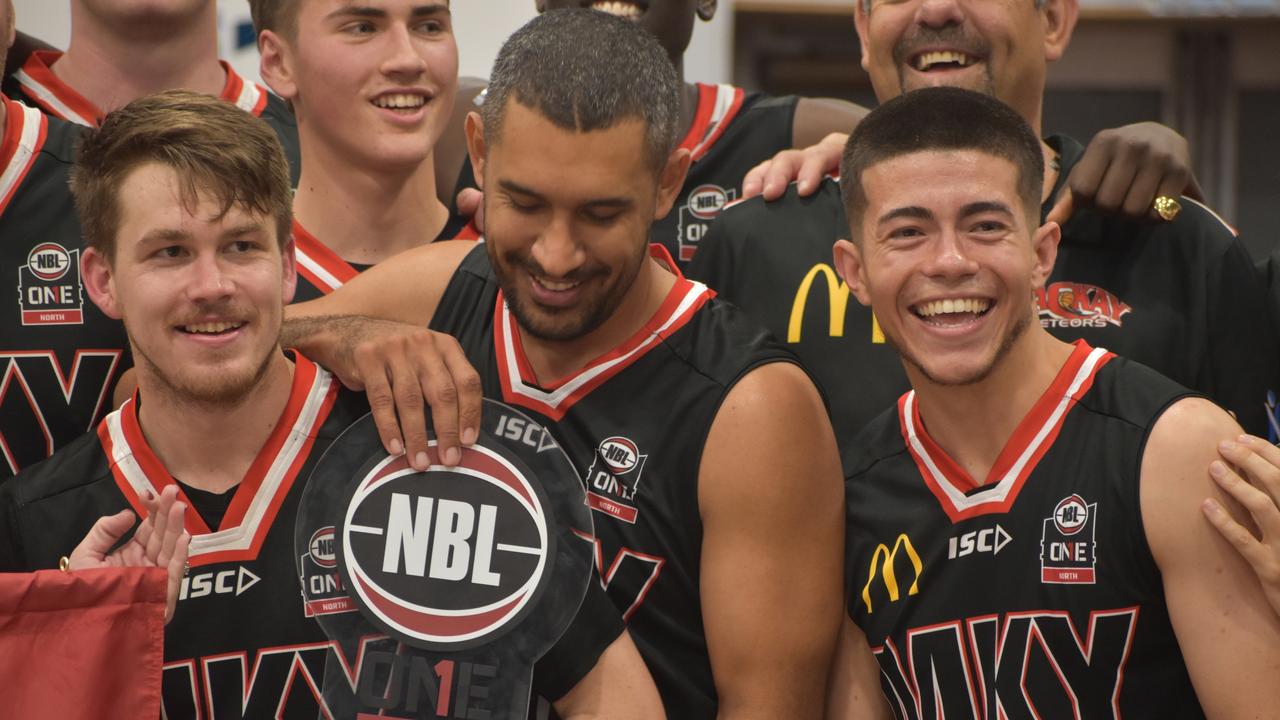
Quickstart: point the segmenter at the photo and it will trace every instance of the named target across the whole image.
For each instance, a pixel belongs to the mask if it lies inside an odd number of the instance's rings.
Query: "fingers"
[[[1202,512],[1213,526],[1259,574],[1266,568],[1270,554],[1265,546],[1255,538],[1251,532],[1239,523],[1235,521],[1222,505],[1214,499],[1206,499],[1202,504]]]
[[[1138,168],[1146,159],[1141,150],[1124,145],[1116,145],[1108,158],[1100,158],[1099,162],[1106,163],[1092,197],[1094,205],[1103,210],[1111,212],[1119,211],[1124,205],[1126,196],[1136,177]],[[1076,188],[1073,184],[1073,191],[1082,196],[1089,196],[1088,190],[1081,188]]]
[[[767,175],[768,169],[773,159],[769,159],[758,164],[749,171],[744,178],[742,183],[743,199],[747,199],[758,195],[762,192],[764,185],[764,180]]]
[[[109,551],[134,524],[135,516],[131,510],[123,510],[118,513],[100,518],[92,527],[87,535],[69,556],[71,570],[102,566]]]
[[[173,546],[172,551],[164,566],[167,571],[168,582],[167,587],[165,622],[167,623],[172,617],[176,608],[176,603],[180,594],[182,581],[185,576],[189,552],[190,534],[183,532],[178,535]]]
[[[818,190],[825,176],[834,170],[830,167],[831,155],[810,150],[805,152],[802,163],[797,175],[796,181],[798,194],[802,197],[808,197]],[[838,154],[835,158],[836,167],[833,169],[838,169],[839,159]],[[785,192],[785,184],[782,191]]]
[[[455,466],[461,461],[461,449],[459,415],[459,393],[450,371],[433,339],[431,351],[422,353],[418,358],[418,375],[415,382],[417,398],[419,422],[422,420],[421,402],[424,395],[432,411],[432,427],[437,441],[440,461],[447,466]],[[422,431],[421,438],[406,429],[406,446],[411,458],[411,466],[423,471],[430,465],[426,433]],[[397,402],[414,400],[397,392]],[[446,336],[441,338],[441,345],[457,342]]]
[[[396,405],[391,382],[392,373],[386,368],[386,364],[395,360],[379,358],[376,349],[368,345],[360,345],[353,352],[353,359],[359,375],[364,379],[363,384],[378,433],[387,452],[393,455],[398,455],[404,452],[404,445],[399,422],[396,415]]]
[[[457,341],[453,338],[445,336],[451,342],[443,344],[442,353],[444,362],[457,390],[458,402],[458,425],[460,433],[460,440],[463,445],[470,446],[477,441],[481,422],[483,387],[479,374],[469,362]]]
[[[1159,193],[1167,169],[1156,162],[1148,161],[1138,168],[1122,204],[1122,212],[1129,217],[1154,219],[1157,217],[1153,208],[1153,201]],[[1186,183],[1178,182],[1179,186]],[[1178,196],[1176,192],[1173,197]]]
[[[1064,225],[1071,216],[1074,211],[1074,197],[1069,187],[1063,189],[1054,205],[1046,216],[1045,222],[1053,222],[1059,225]]]
[[[177,497],[177,484],[170,484],[162,490],[154,508],[143,523],[152,525],[151,531],[145,538],[135,537],[135,541],[144,551],[144,556],[148,564],[154,565],[158,564],[156,560],[165,542],[165,535],[170,532],[171,524],[171,511]],[[177,519],[177,527],[180,531],[183,522],[180,515]]]
[[[472,188],[465,188],[458,193],[456,200],[457,209],[461,215],[470,217],[474,215],[479,209],[481,202],[481,194],[479,190]]]
[[[1264,497],[1266,504],[1275,505],[1280,502],[1280,450],[1263,440],[1243,434],[1235,442],[1223,441],[1219,446],[1219,453],[1228,462],[1236,467],[1248,480],[1240,480],[1241,484],[1254,489]]]
[[[797,150],[786,150],[777,154],[771,162],[765,175],[762,195],[766,201],[772,201],[782,197],[790,183],[797,178],[803,163],[803,151]]]

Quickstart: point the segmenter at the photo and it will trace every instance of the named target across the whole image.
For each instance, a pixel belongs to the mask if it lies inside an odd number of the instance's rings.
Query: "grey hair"
[[[559,128],[581,132],[608,129],[627,119],[642,119],[646,126],[646,152],[655,168],[661,170],[676,144],[680,113],[681,80],[668,56],[655,37],[632,22],[596,10],[568,9],[543,13],[515,32],[503,45],[495,62],[481,112],[487,144],[496,143],[506,108],[512,99],[539,112]]]

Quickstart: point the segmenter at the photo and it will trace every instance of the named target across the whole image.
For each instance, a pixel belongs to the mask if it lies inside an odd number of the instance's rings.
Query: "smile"
[[[990,300],[985,298],[956,298],[930,301],[917,304],[909,308],[913,314],[931,324],[945,326],[960,325],[975,320],[988,312],[992,304]]]
[[[599,0],[588,5],[590,8],[630,20],[638,19],[644,13],[644,8],[635,3],[618,0]]]
[[[977,58],[961,52],[952,50],[940,50],[938,51],[926,51],[914,57],[911,62],[912,67],[919,71],[925,72],[933,70],[964,68],[977,62]]]
[[[555,292],[565,292],[573,289],[580,285],[582,281],[555,281],[548,279],[531,276],[532,280],[538,285],[543,288]]]
[[[410,111],[419,109],[426,104],[427,98],[423,95],[411,93],[389,93],[373,98],[372,103],[376,106],[385,109],[400,111]]]
[[[189,334],[212,335],[218,335],[223,334],[237,330],[244,326],[246,322],[207,322],[205,323],[191,324],[179,326],[179,330]]]

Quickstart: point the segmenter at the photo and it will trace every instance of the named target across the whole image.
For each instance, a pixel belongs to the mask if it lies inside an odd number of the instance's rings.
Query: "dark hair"
[[[505,111],[511,99],[540,113],[558,127],[583,133],[610,128],[627,119],[641,119],[646,124],[646,151],[653,166],[662,168],[675,145],[680,113],[680,80],[664,49],[654,37],[634,23],[602,12],[584,9],[566,9],[543,13],[515,32],[502,47],[495,62],[481,111],[487,144],[497,143]]]
[[[182,201],[194,209],[201,191],[218,200],[223,214],[237,205],[275,219],[279,244],[283,247],[290,239],[292,194],[287,161],[274,131],[264,122],[232,104],[207,95],[181,90],[171,90],[138,99],[107,115],[100,128],[88,130],[82,138],[71,173],[71,188],[87,245],[113,260],[121,212],[118,188],[136,167],[155,162],[171,168],[178,176]]]
[[[929,150],[974,150],[1008,160],[1018,169],[1018,193],[1026,212],[1038,219],[1043,185],[1044,164],[1041,142],[1022,117],[1002,102],[984,94],[954,87],[933,87],[909,92],[883,103],[860,122],[846,144],[841,163],[840,185],[847,214],[852,227],[859,228],[867,200],[862,185],[862,173],[871,166],[896,157]]]
[[[251,18],[256,34],[260,34],[266,29],[280,34],[291,41],[295,38],[297,27],[297,16],[300,6],[300,0],[248,0],[250,8]]]

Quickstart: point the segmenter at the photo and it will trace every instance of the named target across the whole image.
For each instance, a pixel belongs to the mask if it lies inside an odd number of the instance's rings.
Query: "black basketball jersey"
[[[1252,433],[1267,433],[1264,405],[1267,391],[1280,385],[1280,358],[1275,331],[1265,319],[1266,294],[1243,246],[1231,229],[1206,207],[1184,197],[1183,210],[1173,223],[1140,224],[1081,207],[1065,225],[1054,271],[1038,297],[1040,323],[1061,340],[1083,339],[1151,367],[1182,385],[1196,389],[1236,414],[1238,421]],[[832,243],[850,234],[837,182],[828,178],[814,196],[800,199],[792,186],[781,200],[768,204],[757,198],[732,206],[713,225],[689,274],[746,310],[797,353],[827,397],[838,438],[846,441],[908,388],[904,372],[876,326],[871,311],[850,297],[832,266]],[[1061,173],[1050,198],[1057,196],[1083,149],[1070,138],[1055,136],[1047,140],[1061,155]]]
[[[468,255],[451,281],[432,320],[432,328],[455,336],[482,377],[485,395],[521,408],[546,425],[581,473],[595,521],[595,548],[597,565],[610,597],[628,621],[628,627],[656,682],[670,717],[715,717],[717,702],[700,611],[699,563],[702,534],[697,493],[699,460],[708,432],[723,399],[738,379],[760,364],[794,359],[734,307],[716,300],[706,286],[679,278],[655,316],[634,336],[571,376],[542,386],[533,378],[514,320],[503,300],[482,245]],[[653,245],[654,254],[670,264],[661,246]],[[523,428],[506,429],[517,438]]]
[[[131,364],[123,325],[105,316],[86,294],[79,265],[83,246],[79,222],[67,183],[79,127],[46,116],[13,100],[1,99],[0,111],[6,114],[5,136],[0,143],[0,257],[7,300],[0,305],[0,484],[23,467],[36,463],[91,429],[110,406],[112,392],[119,375]]]
[[[54,117],[84,126],[97,126],[106,114],[86,98],[61,80],[51,68],[64,53],[57,51],[35,51],[30,54],[22,66],[16,69],[4,80],[4,93],[10,97],[27,103]],[[266,121],[276,133],[283,147],[290,166],[292,184],[296,186],[300,171],[300,149],[295,118],[287,103],[261,85],[244,79],[226,61],[219,61],[226,75],[226,82],[219,97]]]
[[[846,489],[848,612],[864,633],[878,661],[884,693],[899,718],[1105,718],[1110,717],[1203,718],[1169,619],[1160,574],[1145,539],[1139,497],[1140,467],[1146,441],[1162,411],[1189,392],[1151,370],[1078,341],[1069,359],[1013,434],[984,482],[975,482],[928,436],[912,391],[865,429]]]
[[[774,97],[724,84],[716,85],[697,83],[698,101],[691,127],[678,146],[690,151],[692,162],[682,188],[669,214],[652,225],[650,241],[664,245],[682,271],[694,257],[712,221],[727,204],[738,198],[742,181],[750,169],[793,145],[793,126],[798,96]],[[464,163],[454,194],[476,184],[469,161]]]
[[[327,663],[346,672],[354,687],[365,651],[394,651],[395,642],[373,637],[352,656],[327,637],[313,617],[317,609],[303,601],[293,540],[298,504],[312,468],[335,438],[370,409],[364,394],[345,390],[330,373],[297,355],[290,398],[274,430],[230,500],[219,526],[210,528],[182,489],[179,496],[188,502],[186,527],[191,536],[188,576],[184,579],[176,611],[166,628],[163,700],[166,718],[301,718],[332,717],[320,699]],[[75,547],[98,518],[129,507],[143,517],[142,492],[158,493],[174,481],[147,443],[137,420],[137,396],[101,421],[97,433],[84,436],[53,457],[14,478],[0,490],[0,572],[56,567],[59,558]],[[599,612],[589,595],[583,606],[597,609],[592,617],[581,616],[539,666],[535,686],[561,694],[574,686],[621,631],[621,620]]]
[[[348,262],[306,230],[295,217],[293,224],[293,234],[298,280],[293,302],[302,302],[325,296],[373,265]],[[435,240],[479,239],[479,234],[467,219],[451,213],[448,221]]]

